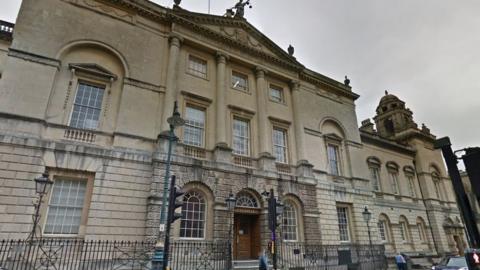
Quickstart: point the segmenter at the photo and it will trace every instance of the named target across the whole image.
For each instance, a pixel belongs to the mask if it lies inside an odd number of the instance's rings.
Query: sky
[[[476,0],[305,0],[297,1],[279,0],[251,0],[252,8],[245,10],[245,17],[250,23],[285,50],[290,43],[295,49],[295,57],[308,68],[340,81],[348,74],[354,91],[361,96],[356,102],[358,121],[373,117],[379,101],[386,90],[402,99],[413,112],[418,125],[425,123],[437,137],[449,136],[455,149],[480,145],[480,15],[480,1]],[[15,21],[21,0],[2,0],[0,20]],[[191,11],[209,13],[209,0],[183,0],[180,6]],[[238,0],[210,0],[210,14],[221,15]],[[174,3],[170,0],[154,0],[158,4],[169,7]]]

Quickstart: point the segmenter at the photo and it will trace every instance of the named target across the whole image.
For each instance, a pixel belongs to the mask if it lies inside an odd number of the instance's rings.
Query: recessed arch
[[[123,68],[125,78],[126,77],[130,77],[130,75],[128,63],[123,55],[118,50],[111,46],[101,41],[85,39],[75,40],[67,43],[58,51],[56,55],[56,59],[61,59],[72,50],[76,48],[87,47],[95,47],[100,48],[111,53],[120,61]]]
[[[334,134],[338,136],[343,139],[347,138],[346,137],[346,130],[347,130],[340,121],[339,122],[336,118],[330,117],[325,117],[320,121],[319,126],[319,130],[324,134]]]

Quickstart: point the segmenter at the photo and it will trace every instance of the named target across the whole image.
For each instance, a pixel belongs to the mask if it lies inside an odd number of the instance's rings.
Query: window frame
[[[77,77],[76,80],[74,95],[72,97],[70,113],[69,112],[68,120],[66,124],[68,128],[81,130],[96,131],[100,130],[103,125],[103,122],[105,114],[105,109],[109,94],[111,85],[103,82],[90,79],[84,79],[80,77]],[[75,104],[77,97],[78,92],[80,88],[80,85],[86,85],[95,87],[103,89],[103,95],[99,109],[99,113],[96,128],[84,128],[73,126],[71,125],[74,112],[76,104]],[[78,106],[86,107],[87,106],[79,105]]]
[[[278,85],[270,83],[269,86],[268,90],[269,98],[270,101],[281,104],[285,104],[285,97],[284,88]],[[272,94],[272,90],[276,90],[278,91],[280,95],[279,100],[276,100]]]
[[[195,189],[189,189],[183,196],[184,196],[190,193],[195,193],[199,195],[200,195],[203,200],[203,220],[201,220],[203,223],[202,237],[192,237],[182,236],[182,225],[184,220],[183,215],[183,209],[184,211],[183,205],[187,205],[186,204],[184,197],[182,199],[183,204],[181,209],[182,215],[182,216],[179,220],[179,234],[178,232],[179,239],[186,240],[203,240],[207,238],[208,214],[208,202],[207,197],[204,193],[199,190]],[[194,220],[198,223],[199,220]]]
[[[351,208],[349,205],[341,204],[337,204],[336,207],[337,214],[337,218],[339,233],[339,239],[340,243],[350,243],[354,241],[351,229],[351,221],[350,214]],[[340,218],[339,213],[339,209],[345,209],[345,217],[346,223],[347,235],[348,239],[346,240],[342,240]]]
[[[388,238],[387,224],[386,220],[382,219],[379,219],[377,223],[378,232],[379,232],[380,241],[383,243],[388,243],[389,237]],[[382,230],[383,232],[383,239],[382,236]]]
[[[341,164],[340,150],[340,146],[341,145],[329,142],[327,144],[327,156],[329,173],[334,176],[340,176],[342,175]],[[332,166],[331,160],[332,161],[330,154],[330,147],[332,147],[335,151],[334,150],[335,154],[336,170],[335,168],[336,172],[335,174],[332,170],[333,167]]]
[[[299,236],[300,232],[299,227],[299,212],[295,203],[290,200],[286,200],[283,202],[285,206],[289,205],[293,212],[293,215],[295,219],[295,223],[294,225],[288,224],[286,224],[285,220],[285,215],[286,211],[284,209],[284,213],[282,217],[282,238],[284,242],[298,242],[299,240]],[[295,239],[285,239],[285,226],[294,227]]]
[[[248,74],[241,72],[235,69],[233,69],[231,70],[230,83],[230,87],[241,92],[248,93],[250,92],[249,82],[249,78]],[[245,88],[240,87],[235,85],[234,75],[235,76],[245,80],[246,86],[245,84]]]
[[[187,101],[185,104],[184,114],[185,118],[185,124],[182,128],[182,143],[189,146],[194,147],[202,148],[206,148],[206,143],[207,137],[206,139],[207,125],[207,109],[206,107],[190,101]],[[192,144],[186,143],[185,138],[185,131],[188,125],[187,114],[187,109],[190,108],[203,112],[204,119],[202,131],[202,135],[201,144],[200,146]],[[200,128],[198,127],[192,127],[195,128]]]
[[[289,138],[288,133],[288,129],[275,125],[272,128],[272,151],[274,155],[276,164],[277,163],[284,164],[289,164],[290,161],[289,156],[289,141],[288,143]],[[284,142],[284,146],[275,144],[275,138],[274,134],[276,131],[282,133],[282,135]],[[284,160],[278,160],[276,155],[275,154],[275,149],[277,148],[282,148],[283,152]]]
[[[203,79],[208,80],[209,73],[209,69],[208,60],[207,60],[203,57],[196,55],[198,54],[187,53],[186,73],[192,76]],[[195,60],[199,60],[195,63],[200,64],[204,64],[205,68],[205,73],[202,72],[198,70],[192,68],[190,64],[193,62],[191,61],[195,62]]]
[[[442,190],[441,179],[440,175],[437,171],[431,173],[431,177],[433,182],[436,195],[436,196],[439,201],[443,201],[444,199],[444,195]]]
[[[250,119],[240,116],[234,115],[232,119],[232,124],[231,129],[232,127],[232,154],[240,156],[249,157],[252,155],[252,151],[251,147],[252,143],[252,138],[251,121]],[[240,153],[236,152],[235,145],[235,143],[234,145],[236,135],[235,134],[235,121],[238,121],[246,123],[247,127],[247,133],[248,137],[246,137],[247,139],[247,148],[246,146],[247,153],[245,154]],[[241,137],[239,136],[238,136],[236,137]]]
[[[68,170],[53,168],[48,168],[51,178],[54,182],[47,196],[47,202],[42,206],[40,210],[41,214],[40,224],[42,224],[41,231],[42,236],[46,238],[69,238],[84,237],[86,232],[86,228],[88,219],[88,214],[90,207],[93,189],[95,174],[83,172]],[[81,181],[86,181],[84,200],[81,215],[78,233],[76,234],[60,234],[50,233],[52,234],[45,233],[45,228],[47,223],[50,206],[55,184],[58,178],[66,180]]]

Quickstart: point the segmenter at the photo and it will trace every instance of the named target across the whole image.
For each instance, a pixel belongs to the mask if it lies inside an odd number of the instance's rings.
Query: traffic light
[[[283,210],[283,204],[274,197],[273,190],[271,190],[269,199],[268,200],[268,223],[269,229],[274,233],[276,229],[281,223],[278,219],[281,214],[282,214]]]
[[[182,201],[177,200],[178,197],[183,196],[184,192],[176,187],[175,184],[175,175],[173,175],[172,178],[171,182],[169,198],[168,211],[167,222],[167,226],[171,226],[172,223],[176,220],[182,217],[182,213],[177,213],[176,210],[177,208],[182,207],[183,203]]]

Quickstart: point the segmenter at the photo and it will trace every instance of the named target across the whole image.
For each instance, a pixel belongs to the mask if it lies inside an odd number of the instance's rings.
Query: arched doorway
[[[234,233],[233,256],[235,260],[246,260],[258,258],[261,243],[260,238],[260,217],[261,209],[260,204],[256,197],[249,192],[245,191],[241,191],[237,196],[236,207],[234,213]]]

